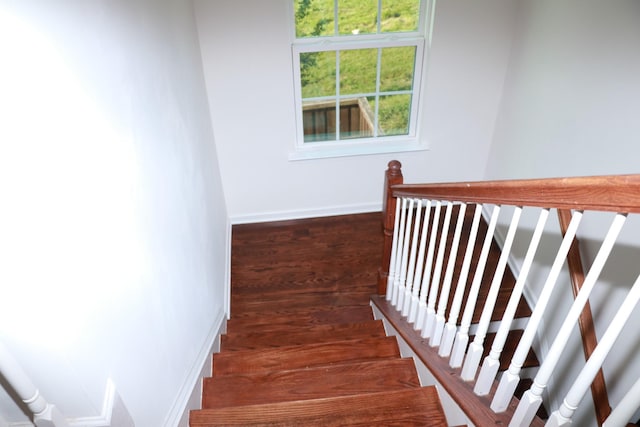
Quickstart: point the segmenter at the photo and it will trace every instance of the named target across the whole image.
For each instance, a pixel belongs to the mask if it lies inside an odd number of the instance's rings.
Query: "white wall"
[[[205,90],[199,47],[191,2],[179,0],[0,0],[0,204],[0,336],[48,400],[70,418],[100,416],[107,380],[111,378],[137,427],[176,426],[224,317],[224,295],[227,217]]]
[[[521,0],[513,35],[513,47],[492,146],[485,175],[486,179],[500,179],[630,173],[638,173],[640,122],[638,115],[640,108],[640,3],[633,0],[596,1],[568,0],[564,1],[540,0]],[[598,335],[602,335],[604,327],[616,312],[617,306],[639,272],[637,265],[639,250],[637,239],[640,228],[637,217],[632,219],[623,232],[620,246],[614,254],[617,258],[605,267],[603,274],[604,283],[596,288],[592,301]],[[635,362],[640,338],[629,327],[604,366],[611,399],[615,404],[640,372],[640,363]],[[587,215],[579,233],[586,269],[590,266],[611,216]],[[560,381],[572,379],[580,365],[576,360],[582,359],[581,351],[567,351],[551,386],[558,404],[570,384]],[[553,258],[549,251],[544,262],[540,262],[532,273],[537,279],[530,281],[530,292],[535,295],[539,292]],[[571,301],[568,276],[565,271],[561,276],[561,291],[555,296],[553,313],[560,313],[556,309]],[[551,216],[550,225],[543,241],[544,249],[555,250],[559,244],[557,219]],[[590,425],[593,421],[593,411],[587,407],[578,414],[576,425]],[[546,318],[548,330],[556,330],[559,325],[559,316]],[[574,334],[571,343],[579,343],[579,338]],[[521,258],[526,248],[524,244],[520,249]],[[613,368],[620,362],[625,368]]]
[[[490,144],[510,47],[510,36],[514,7],[510,0],[475,1],[447,0],[437,2],[432,47],[426,77],[426,101],[423,120],[423,134],[430,147],[430,151],[289,162],[288,157],[294,146],[295,130],[291,45],[291,24],[287,0],[195,0],[208,94],[230,217],[234,222],[380,209],[383,173],[389,160],[397,158],[404,164],[406,182],[420,182],[482,178]]]
[[[640,122],[637,118],[640,107],[640,50],[637,45],[640,40],[640,4],[633,0],[617,0],[602,2],[595,0],[536,1],[524,0],[522,4],[519,23],[514,34],[514,46],[486,174],[486,178],[503,178],[632,173],[637,172],[638,138],[640,134]]]

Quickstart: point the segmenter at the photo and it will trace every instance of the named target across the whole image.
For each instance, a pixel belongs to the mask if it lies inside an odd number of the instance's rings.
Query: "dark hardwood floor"
[[[380,212],[355,215],[233,226],[231,316],[221,343],[221,352],[214,356],[213,376],[204,380],[202,410],[191,412],[190,427],[243,425],[247,426],[372,426],[447,426],[446,421],[435,387],[421,387],[412,359],[401,358],[395,338],[386,337],[382,322],[373,319],[369,298],[376,292],[377,273],[382,254],[382,233]]]

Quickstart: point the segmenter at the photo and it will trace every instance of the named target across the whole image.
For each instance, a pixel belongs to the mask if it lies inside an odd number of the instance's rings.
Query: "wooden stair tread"
[[[399,358],[400,354],[396,339],[392,337],[385,337],[381,338],[369,338],[292,346],[269,349],[249,350],[230,352],[222,352],[214,356],[213,363],[213,377],[235,374],[297,369],[325,365],[362,361],[373,359]]]
[[[306,369],[226,376],[204,379],[202,404],[202,408],[212,408],[303,400],[380,392],[397,389],[416,388],[420,386],[413,359],[394,359],[354,363]]]
[[[382,337],[386,336],[381,320],[373,320],[365,322],[308,326],[291,326],[274,331],[239,333],[229,333],[221,337],[221,347],[223,351],[245,350],[262,348],[309,344],[326,341],[334,341],[370,337]]]
[[[334,292],[330,291],[296,295],[295,298],[283,299],[281,295],[262,294],[259,298],[244,296],[238,296],[234,294],[231,297],[231,305],[234,318],[243,317],[247,315],[256,315],[260,313],[270,313],[282,309],[283,306],[289,309],[316,307],[338,307],[358,305],[369,306],[370,288],[359,292],[347,290],[340,292]]]
[[[345,426],[371,426],[375,425],[396,426],[424,426],[443,427],[448,425],[435,388],[431,386],[413,389],[383,392],[374,394],[347,396],[300,401],[200,410],[190,412],[190,426],[195,427],[244,426],[250,427],[263,426],[279,427],[340,425]]]
[[[230,319],[227,323],[227,329],[229,333],[244,331],[249,331],[254,332],[259,331],[276,330],[283,326],[294,325],[300,327],[312,325],[330,324],[363,322],[374,319],[370,306],[356,306],[331,307],[324,306],[308,308],[294,308],[296,309],[283,308],[284,304],[282,304],[280,309],[272,312],[267,315],[263,313],[254,314],[248,314]]]

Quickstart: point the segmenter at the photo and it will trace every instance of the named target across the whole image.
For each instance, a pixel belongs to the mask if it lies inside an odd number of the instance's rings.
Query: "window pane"
[[[418,27],[419,19],[420,0],[382,0],[382,11],[381,32],[408,32],[417,31]]]
[[[305,101],[303,104],[303,120],[304,142],[312,142],[334,140],[336,139],[336,105],[335,101],[325,101],[321,102],[315,101]]]
[[[340,51],[340,95],[351,94],[358,94],[371,93],[375,92],[376,86],[378,49],[357,49],[353,50],[348,50]]]
[[[409,133],[409,120],[411,105],[411,95],[392,95],[390,96],[382,96],[379,100],[379,127],[381,136],[398,135],[405,135]]]
[[[295,23],[296,31],[296,37],[300,38],[307,37],[330,36],[335,35],[334,10],[334,0],[294,0]]]
[[[340,107],[340,139],[349,139],[370,137],[374,137],[374,125],[375,97],[365,98],[367,97],[357,97],[359,98],[345,99],[341,100]]]
[[[405,47],[383,48],[382,53],[381,66],[380,91],[385,92],[407,90],[411,90],[413,86],[414,70],[416,51],[416,46],[409,46]]]
[[[377,33],[377,18],[378,0],[338,0],[338,32],[340,35],[363,34]]]
[[[300,53],[300,71],[302,91],[302,97],[307,98],[329,96],[335,96],[336,92],[336,55],[335,51],[328,51],[324,52],[310,52]]]

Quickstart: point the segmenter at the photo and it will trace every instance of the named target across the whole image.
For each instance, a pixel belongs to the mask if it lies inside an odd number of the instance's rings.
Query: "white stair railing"
[[[512,218],[503,247],[490,287],[488,294],[484,302],[484,305],[475,335],[474,340],[469,347],[462,370],[461,375],[462,379],[466,381],[472,381],[475,377],[484,349],[483,344],[495,306],[506,268],[511,249],[522,212],[522,207],[515,207]]]
[[[451,307],[448,320],[444,328],[442,341],[440,345],[438,354],[442,357],[449,357],[452,349],[457,330],[457,323],[462,305],[462,301],[466,287],[467,280],[470,269],[475,245],[478,233],[479,226],[482,215],[482,205],[477,204],[475,210],[469,235],[462,266]]]
[[[490,407],[494,412],[502,412],[506,410],[513,396],[520,379],[521,368],[525,361],[533,342],[544,313],[548,305],[552,293],[555,288],[560,272],[575,236],[579,225],[583,215],[579,210],[573,213],[571,221],[558,251],[537,302],[517,347],[508,369],[502,376]]]
[[[403,240],[400,276],[399,284],[397,292],[397,298],[396,305],[399,310],[402,310],[403,302],[406,290],[407,272],[409,257],[409,249],[411,238],[411,228],[414,210],[413,208],[415,201],[414,199],[408,199],[408,206],[405,211],[405,232]]]
[[[397,202],[396,204],[394,220],[394,225],[392,241],[392,247],[390,256],[390,260],[389,271],[387,279],[386,298],[387,301],[391,301],[393,293],[395,289],[394,285],[396,278],[396,260],[398,249],[398,244],[400,228],[400,219],[401,203]]]
[[[606,331],[573,384],[566,396],[560,408],[553,412],[546,424],[549,427],[554,427],[567,426],[571,424],[571,419],[580,402],[586,393],[599,370],[602,366],[613,345],[620,334],[635,307],[640,299],[640,276],[635,282]]]
[[[407,210],[407,199],[403,198],[401,201],[400,220],[399,225],[397,249],[394,260],[395,266],[395,270],[391,303],[395,306],[397,306],[399,289],[403,270],[402,265],[404,256],[404,252],[405,229]]]
[[[431,274],[433,263],[436,242],[440,216],[441,206],[441,202],[436,200],[433,216],[432,224],[423,276],[421,282],[421,288],[420,292],[417,318],[413,328],[420,331],[426,318],[427,306],[427,299],[430,287],[431,280]]]
[[[640,406],[640,378],[638,378],[619,403],[612,411],[603,424],[603,427],[621,427],[625,426]]]
[[[437,347],[438,355],[449,360],[438,367],[449,374],[459,373],[458,381],[474,381],[473,392],[479,396],[488,395],[497,383],[490,406],[491,412],[500,416],[512,404],[514,392],[520,381],[522,369],[536,338],[553,293],[561,282],[560,275],[576,237],[585,210],[614,212],[623,207],[615,216],[579,291],[550,347],[546,350],[531,387],[520,400],[515,411],[509,408],[505,424],[516,427],[539,423],[535,416],[546,388],[583,310],[615,245],[629,212],[640,214],[640,181],[639,175],[632,192],[618,183],[622,196],[604,191],[609,182],[597,181],[600,187],[593,188],[577,202],[565,202],[567,181],[554,182],[543,190],[535,189],[531,198],[521,191],[516,198],[511,192],[519,192],[519,184],[510,183],[494,195],[493,183],[483,184],[477,198],[466,197],[468,183],[443,185],[458,196],[446,197],[435,184],[426,190],[404,185],[397,198],[388,272],[386,298],[423,338],[429,338],[428,347]],[[527,283],[538,279],[531,272],[539,252],[542,235],[549,231],[546,226],[551,207],[573,214],[542,286],[532,288],[540,289],[525,327],[507,371],[498,377],[500,361]],[[576,410],[640,299],[640,278],[639,276],[594,351],[584,349],[590,356],[558,408],[553,408],[546,426],[553,427],[570,425]],[[512,247],[524,248],[523,243],[528,245],[500,324],[491,323]],[[598,411],[599,422],[606,427],[624,426],[640,407],[640,378],[605,421]],[[521,214],[528,206],[539,209],[537,223],[528,241],[518,240]],[[514,209],[504,241],[494,236],[502,207]],[[488,272],[488,257],[496,241],[500,243],[500,254],[495,271]],[[492,206],[482,244],[478,236],[483,209]],[[497,325],[497,331],[491,348],[480,367],[486,336]],[[486,300],[478,301],[482,287],[489,282]],[[467,208],[476,205],[469,229]],[[481,308],[479,323],[472,325],[472,319]],[[451,224],[454,208],[458,208],[455,226]],[[460,250],[462,238],[467,238],[465,251]],[[546,196],[555,201],[546,206]],[[469,334],[476,335],[469,346]],[[631,197],[634,203],[624,204]],[[594,396],[599,392],[594,385]]]
[[[463,203],[459,205],[458,215],[451,248],[449,254],[449,258],[440,296],[433,330],[430,335],[430,345],[433,347],[440,345],[441,340],[444,328],[446,310],[450,292],[456,262],[459,244],[463,228],[467,204]]]
[[[583,309],[622,228],[626,219],[626,215],[617,214],[585,279],[581,289],[576,297],[539,370],[530,389],[523,396],[513,416],[510,426],[516,427],[530,424],[542,402],[542,394],[553,372]]]
[[[488,394],[493,383],[498,373],[500,363],[499,359],[501,355],[509,333],[526,282],[544,230],[545,225],[549,215],[549,209],[541,209],[536,226],[524,259],[522,266],[506,308],[489,355],[485,358],[480,372],[474,388],[475,393],[482,396]]]
[[[420,221],[422,210],[422,200],[418,199],[416,208],[413,232],[412,231],[411,248],[409,258],[409,263],[407,275],[406,285],[402,306],[402,315],[406,317],[409,313],[411,303],[412,289],[414,286],[414,278],[416,262],[417,257],[416,253],[418,245],[418,237],[420,226]]]
[[[423,220],[422,230],[420,236],[420,240],[419,249],[417,257],[417,264],[414,279],[414,284],[412,292],[412,297],[410,310],[408,318],[409,323],[415,323],[418,315],[418,310],[420,299],[420,295],[422,280],[422,274],[425,260],[424,260],[429,228],[428,226],[431,212],[431,201],[427,200]]]
[[[421,334],[422,338],[429,338],[435,324],[435,309],[437,300],[439,293],[439,288],[444,260],[447,238],[452,212],[452,203],[447,201],[447,204],[440,239],[433,278],[429,292],[426,315]]]
[[[500,210],[500,206],[495,205],[493,209],[490,221],[483,245],[474,277],[465,307],[460,327],[455,338],[451,355],[449,361],[449,365],[453,368],[461,367],[467,347],[469,339],[469,331],[471,324],[473,314],[475,310],[480,288],[485,270],[488,257],[493,240],[495,230]]]

